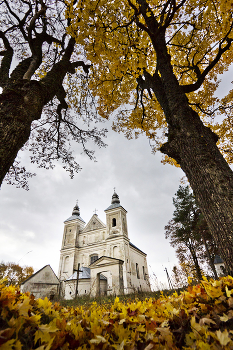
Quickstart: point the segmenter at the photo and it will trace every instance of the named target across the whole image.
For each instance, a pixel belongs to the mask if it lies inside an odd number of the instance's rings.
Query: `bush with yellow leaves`
[[[48,299],[35,299],[33,295],[22,294],[13,286],[8,287],[0,285],[0,350],[24,350],[35,349],[39,350],[98,349],[108,350],[113,349],[122,350],[181,349],[195,349],[206,350],[233,349],[233,277],[228,276],[215,281],[203,278],[202,284],[190,287],[179,295],[175,293],[168,297],[161,296],[158,300],[152,298],[134,302],[122,303],[117,297],[111,306],[98,305],[94,303],[88,308],[80,307],[72,308],[63,307],[56,303],[52,304]]]

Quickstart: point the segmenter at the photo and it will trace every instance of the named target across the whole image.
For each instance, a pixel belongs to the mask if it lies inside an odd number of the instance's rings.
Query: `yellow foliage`
[[[176,292],[168,297],[162,296],[157,300],[152,298],[139,301],[122,303],[117,296],[113,305],[107,306],[95,303],[88,309],[77,307],[65,308],[56,303],[52,304],[48,299],[36,299],[28,294],[20,294],[16,287],[0,285],[0,313],[1,317],[0,348],[4,350],[21,350],[27,343],[27,348],[40,350],[71,349],[127,349],[140,348],[149,350],[154,349],[194,349],[207,350],[224,349],[229,350],[233,348],[233,333],[230,329],[233,319],[232,300],[233,278],[229,276],[215,281],[204,278],[201,284],[196,286],[189,286],[187,290],[178,295]]]
[[[98,112],[103,118],[107,118],[114,113],[115,119],[112,129],[123,132],[128,137],[137,136],[141,133],[145,133],[149,139],[157,142],[157,150],[164,140],[164,133],[167,127],[163,111],[160,104],[150,90],[139,88],[138,81],[146,72],[152,75],[156,72],[161,76],[157,63],[156,49],[148,32],[148,21],[153,21],[154,26],[165,32],[164,39],[167,43],[167,50],[171,58],[172,69],[180,85],[188,85],[196,83],[200,74],[213,62],[218,53],[220,45],[226,46],[229,40],[233,38],[232,14],[232,0],[214,1],[210,0],[202,1],[193,0],[168,2],[164,0],[149,0],[145,1],[133,0],[100,0],[96,1],[84,0],[66,0],[66,17],[71,19],[67,33],[76,38],[76,42],[84,48],[86,57],[91,64],[89,79],[90,88],[94,96],[98,97]],[[187,97],[192,108],[198,112],[204,123],[212,128],[220,137],[221,149],[229,163],[233,161],[233,153],[228,150],[233,145],[232,122],[232,112],[219,126],[203,112],[213,109],[220,104],[227,107],[232,103],[233,95],[232,90],[221,102],[216,95],[216,91],[219,85],[219,75],[227,71],[233,60],[232,48],[230,48],[212,68],[197,91],[187,93]],[[176,162],[166,156],[162,162],[179,166]],[[173,17],[167,27],[165,22],[174,9]],[[147,8],[143,15],[142,2]],[[226,114],[226,109],[222,108],[221,112]],[[75,105],[75,95],[72,99]],[[176,9],[172,8],[173,3]]]

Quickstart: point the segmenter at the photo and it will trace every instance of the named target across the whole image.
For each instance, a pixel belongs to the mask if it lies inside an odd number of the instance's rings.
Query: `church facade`
[[[58,277],[61,282],[61,291],[66,300],[74,298],[75,294],[82,295],[88,294],[94,296],[101,294],[114,295],[133,293],[137,291],[150,291],[150,287],[147,263],[147,255],[130,242],[128,235],[127,220],[127,212],[120,204],[119,196],[114,192],[112,198],[111,205],[105,210],[106,216],[106,224],[101,221],[96,213],[93,215],[87,224],[83,220],[80,215],[80,210],[77,204],[74,208],[71,216],[64,223],[64,230],[60,258]]]

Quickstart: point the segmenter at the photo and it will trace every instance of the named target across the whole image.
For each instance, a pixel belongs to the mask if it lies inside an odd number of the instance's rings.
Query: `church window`
[[[115,227],[116,225],[116,218],[113,218],[112,221],[112,227]]]
[[[137,278],[140,279],[139,270],[138,264],[136,262],[136,270]]]
[[[126,227],[125,218],[123,218],[123,231],[126,232]]]
[[[64,265],[63,272],[68,272],[69,258],[69,256],[66,256],[64,261]]]
[[[114,246],[113,249],[113,256],[114,258],[118,258],[119,253],[118,250],[118,246]]]
[[[145,281],[146,279],[145,270],[144,266],[142,266],[143,273],[143,277]]]
[[[98,258],[98,255],[95,254],[95,255],[90,256],[90,264],[94,263]]]

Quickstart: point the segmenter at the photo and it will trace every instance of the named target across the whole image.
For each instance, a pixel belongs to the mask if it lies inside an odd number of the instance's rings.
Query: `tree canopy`
[[[228,0],[220,1],[202,0],[112,0],[107,2],[103,0],[93,1],[82,0],[78,1],[68,0],[66,16],[71,19],[67,31],[85,50],[87,58],[91,64],[90,86],[94,95],[98,97],[98,113],[106,119],[113,112],[116,120],[112,126],[118,131],[122,131],[129,137],[144,131],[155,147],[174,163],[179,164],[186,175],[211,232],[226,264],[228,273],[233,273],[232,257],[233,253],[233,206],[232,202],[233,188],[233,174],[217,146],[218,136],[213,131],[219,131],[220,136],[229,136],[224,127],[211,125],[212,120],[208,119],[214,112],[229,113],[232,101],[232,91],[221,101],[215,95],[219,82],[219,74],[227,71],[233,60],[232,49],[233,33],[232,2]],[[222,141],[227,143],[227,150],[231,149],[231,137]],[[229,120],[226,125],[230,125]]]
[[[30,174],[20,165],[18,160],[14,161],[18,152],[23,146],[28,148],[31,152],[31,161],[40,167],[53,168],[56,161],[60,159],[64,167],[72,177],[80,168],[73,155],[71,146],[73,141],[80,143],[84,152],[92,159],[94,154],[87,145],[87,141],[92,141],[100,147],[105,146],[102,138],[106,133],[106,129],[98,130],[95,125],[90,125],[92,121],[97,122],[99,118],[96,112],[95,102],[88,86],[88,65],[82,48],[76,44],[74,39],[67,34],[66,29],[70,22],[70,18],[65,18],[64,14],[66,7],[65,1],[57,0],[53,2],[40,0],[3,0],[0,5],[0,54],[1,58],[0,73],[0,86],[2,90],[0,97],[0,185],[6,174],[7,181],[20,182],[22,186],[27,187],[26,180]]]
[[[171,246],[175,248],[176,254],[182,271],[188,274],[186,276],[191,276],[197,280],[201,280],[203,274],[208,275],[214,275],[215,279],[217,276],[214,265],[214,258],[217,253],[217,250],[201,212],[196,203],[193,194],[190,190],[189,186],[184,186],[180,185],[178,190],[173,198],[173,203],[175,208],[172,218],[165,227],[165,236],[170,242]],[[212,274],[210,271],[212,268]]]
[[[232,100],[232,90],[221,101],[215,94],[220,82],[219,75],[228,70],[233,60],[231,44],[233,39],[232,16],[232,1],[211,1],[183,0],[179,1],[167,0],[147,0],[83,1],[68,0],[67,14],[71,19],[70,25],[67,30],[85,49],[87,59],[91,62],[91,83],[92,93],[98,97],[98,113],[107,119],[112,112],[117,112],[113,126],[118,131],[123,131],[127,137],[131,137],[134,130],[136,135],[144,131],[154,144],[156,149],[161,147],[169,122],[164,115],[169,104],[163,90],[169,88],[164,86],[158,59],[159,43],[155,46],[155,39],[162,34],[173,72],[181,88],[181,92],[187,94],[189,104],[202,117],[204,122],[209,125],[221,135],[222,139],[227,135],[226,123],[230,124],[229,118],[225,120],[221,127],[218,123],[213,123],[209,116],[213,116],[216,111],[220,113],[228,112],[228,118]]]
[[[118,131],[122,131],[129,137],[144,131],[156,149],[160,150],[172,162],[180,165],[187,177],[210,230],[225,262],[228,273],[233,274],[233,202],[233,173],[216,145],[218,138],[214,130],[222,137],[222,149],[231,154],[231,133],[229,129],[231,122],[232,91],[220,101],[215,95],[220,74],[227,70],[232,63],[233,19],[231,0],[93,0],[57,0],[53,3],[41,0],[3,0],[1,4],[1,43],[2,47],[1,80],[3,91],[0,97],[0,135],[1,181],[12,164],[19,150],[29,138],[32,126],[35,138],[31,148],[33,152],[32,160],[42,166],[53,166],[53,160],[61,158],[66,169],[72,173],[79,168],[71,154],[69,146],[70,138],[79,141],[84,145],[87,136],[103,146],[100,136],[104,134],[95,129],[83,132],[77,124],[77,117],[84,106],[91,102],[90,108],[85,116],[87,120],[94,118],[94,95],[99,115],[105,118],[114,113],[116,119],[112,127]],[[215,112],[226,113],[227,119],[220,125],[215,125],[207,118]],[[19,62],[11,73],[13,53]],[[77,80],[76,70],[80,67],[81,80]],[[90,69],[88,81],[82,71],[87,74]],[[69,108],[73,108],[75,115],[71,113]]]
[[[19,285],[28,278],[34,273],[34,271],[33,267],[29,266],[25,266],[23,267],[13,262],[4,263],[3,260],[0,264],[0,278],[2,282],[8,285]]]

